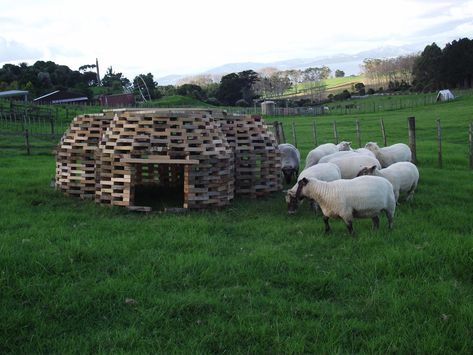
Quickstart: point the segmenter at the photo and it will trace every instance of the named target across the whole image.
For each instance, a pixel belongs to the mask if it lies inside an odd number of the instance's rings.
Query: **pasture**
[[[470,353],[473,348],[473,171],[468,168],[467,126],[473,119],[473,98],[465,95],[454,102],[362,115],[325,116],[316,118],[318,144],[333,141],[332,121],[336,120],[340,139],[356,142],[355,119],[360,120],[362,141],[382,141],[379,119],[384,118],[388,144],[407,141],[407,116],[415,116],[417,121],[417,156],[419,161],[420,183],[413,200],[397,207],[393,231],[388,230],[383,214],[379,231],[372,231],[370,220],[354,220],[355,237],[349,236],[342,221],[331,221],[333,233],[324,235],[323,221],[304,204],[294,216],[287,215],[283,192],[258,200],[239,198],[229,207],[221,210],[193,211],[183,214],[137,214],[63,196],[49,186],[54,173],[54,157],[46,151],[35,151],[28,157],[22,149],[1,149],[0,158],[0,353],[129,353],[358,353],[363,352],[414,353]],[[290,125],[294,120],[298,145],[303,157],[313,148],[312,117],[285,117],[284,122],[287,141],[291,142]],[[436,118],[442,121],[444,168],[437,167]]]

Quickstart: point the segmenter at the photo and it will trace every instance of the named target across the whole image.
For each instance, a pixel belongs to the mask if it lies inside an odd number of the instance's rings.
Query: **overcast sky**
[[[397,46],[416,45],[420,48],[435,41],[441,47],[455,39],[466,37],[473,39],[473,1],[451,0],[348,0],[320,1],[312,0],[272,1],[246,0],[233,1],[187,0],[153,1],[128,0],[124,1],[86,0],[75,2],[60,0],[0,0],[0,63],[24,61],[32,65],[37,60],[51,60],[75,69],[84,64],[93,64],[98,56],[102,74],[109,65],[131,79],[137,74],[151,72],[156,78],[175,73],[182,74],[198,73],[219,65],[236,62],[268,62],[296,58],[308,58],[343,53],[349,54],[389,45]]]

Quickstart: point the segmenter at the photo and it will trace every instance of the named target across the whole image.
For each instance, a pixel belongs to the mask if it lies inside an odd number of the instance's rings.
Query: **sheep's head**
[[[351,146],[351,142],[345,141],[341,141],[337,146],[338,150],[341,151],[348,151],[352,150]]]
[[[302,189],[306,184],[308,181],[305,177],[298,182],[296,192],[293,191],[295,190],[289,190],[286,195],[286,202],[288,206],[288,213],[290,214],[294,214],[297,210],[304,197],[302,194]],[[303,181],[302,183],[300,182]]]
[[[291,168],[286,167],[282,169],[283,174],[285,179],[285,181],[288,185],[290,183],[293,175],[296,176],[296,169],[292,168]]]
[[[375,152],[379,150],[379,147],[376,142],[368,142],[367,144],[366,142],[365,148],[373,152]]]
[[[375,171],[377,167],[378,166],[374,165],[370,167],[364,167],[358,172],[357,177],[359,176],[368,175],[375,175]]]

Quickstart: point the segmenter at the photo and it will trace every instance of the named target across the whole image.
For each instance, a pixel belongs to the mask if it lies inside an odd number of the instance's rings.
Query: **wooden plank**
[[[121,162],[127,163],[140,164],[185,164],[194,165],[199,164],[199,160],[183,159],[170,159],[166,157],[154,157],[152,158],[125,158],[121,159]]]

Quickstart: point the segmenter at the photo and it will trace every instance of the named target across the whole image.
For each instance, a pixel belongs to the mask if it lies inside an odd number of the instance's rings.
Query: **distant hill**
[[[174,85],[181,79],[187,76],[201,74],[226,74],[251,69],[257,71],[266,67],[273,67],[280,70],[299,69],[303,69],[309,67],[320,67],[325,65],[329,67],[333,72],[338,69],[343,70],[346,75],[358,75],[361,71],[360,67],[364,59],[371,58],[387,58],[410,54],[420,51],[424,47],[418,46],[387,46],[361,52],[354,54],[340,54],[310,58],[296,58],[287,60],[263,63],[252,62],[232,63],[228,63],[208,70],[203,73],[198,73],[183,75],[170,75],[156,79],[160,85]]]

